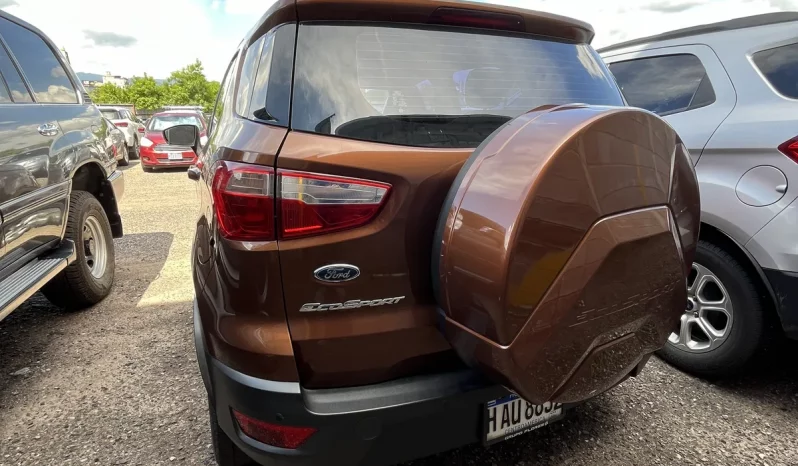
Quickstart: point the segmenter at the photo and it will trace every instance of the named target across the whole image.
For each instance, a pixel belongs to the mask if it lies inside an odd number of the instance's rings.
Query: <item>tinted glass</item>
[[[44,40],[33,32],[7,20],[0,18],[0,33],[7,43],[31,86],[37,101],[48,103],[77,103],[77,95],[70,81],[64,68]]]
[[[114,110],[108,110],[104,109],[100,111],[104,117],[111,120],[115,120],[122,119],[120,116],[120,113]]]
[[[10,94],[4,82],[0,82],[0,104],[7,103],[12,103],[11,99]]]
[[[190,115],[167,115],[163,116],[154,116],[148,124],[148,129],[152,131],[162,131],[173,126],[182,125],[194,125],[201,129],[203,128],[202,122],[198,116]]]
[[[248,113],[248,117],[266,121],[270,121],[274,119],[265,109],[266,105],[269,80],[273,55],[274,34],[269,34],[264,37],[264,42],[259,59],[259,65],[257,69],[257,74],[255,77],[254,88],[250,107]]]
[[[252,85],[257,71],[264,42],[268,36],[263,36],[248,47],[243,65],[239,82],[238,93],[236,104],[236,113],[244,117],[248,117],[248,109],[252,94]]]
[[[230,93],[233,81],[231,78],[234,67],[237,62],[237,57],[234,57],[228,68],[220,85],[220,88],[211,118],[211,127],[210,131],[214,132],[223,114],[224,108],[226,104],[226,96]]]
[[[705,70],[698,57],[688,54],[680,54],[638,59],[614,63],[609,66],[629,105],[646,109],[660,115],[667,115],[708,105],[715,101],[715,94]]]
[[[12,62],[4,47],[0,46],[0,72],[11,95],[12,99],[16,102],[32,102],[32,98],[16,68]]]
[[[526,38],[452,31],[363,26],[301,25],[297,46],[292,123],[295,129],[352,138],[407,145],[438,147],[475,147],[498,127],[516,116],[542,105],[579,102],[604,105],[622,105],[621,95],[597,54],[588,46]]]
[[[798,99],[798,43],[761,51],[753,54],[753,61],[773,87],[784,96]]]

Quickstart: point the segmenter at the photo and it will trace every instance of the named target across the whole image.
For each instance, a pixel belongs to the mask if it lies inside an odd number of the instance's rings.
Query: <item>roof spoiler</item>
[[[594,30],[588,23],[554,14],[490,4],[447,0],[278,0],[269,10],[248,36],[247,41],[252,42],[279,24],[301,21],[350,21],[428,24],[472,27],[538,35],[571,42],[589,44],[595,36]]]

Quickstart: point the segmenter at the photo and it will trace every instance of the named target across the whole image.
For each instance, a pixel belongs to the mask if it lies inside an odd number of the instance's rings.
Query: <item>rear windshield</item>
[[[770,83],[780,94],[794,99],[798,99],[798,43],[765,50],[755,53],[752,57],[755,64]]]
[[[192,115],[167,115],[165,116],[154,116],[148,123],[147,129],[154,131],[162,131],[173,126],[182,125],[194,125],[201,129],[204,128],[199,117]]]
[[[110,120],[116,120],[121,119],[118,112],[114,110],[101,110],[102,115],[106,118]]]
[[[357,139],[406,145],[432,147],[476,147],[497,128],[510,119],[542,105],[574,103],[621,106],[623,102],[619,91],[600,58],[590,46],[527,38],[464,32],[413,29],[383,26],[316,25],[301,25],[298,40],[292,120],[293,129]]]

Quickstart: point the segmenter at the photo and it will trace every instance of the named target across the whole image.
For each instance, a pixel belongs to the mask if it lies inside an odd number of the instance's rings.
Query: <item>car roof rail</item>
[[[597,52],[602,53],[639,45],[656,42],[713,33],[782,23],[794,21],[798,21],[798,12],[778,12],[755,15],[719,22],[690,27],[667,32],[661,34],[644,37],[619,43],[598,49]]]

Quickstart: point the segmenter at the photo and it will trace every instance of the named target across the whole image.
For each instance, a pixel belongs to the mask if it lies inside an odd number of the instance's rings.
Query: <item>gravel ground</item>
[[[191,320],[192,287],[189,264],[192,225],[196,212],[194,187],[183,171],[143,173],[136,162],[126,169],[126,194],[121,204],[126,236],[116,242],[117,264],[116,286],[108,300],[80,314],[62,312],[37,295],[0,324],[0,465],[142,465],[175,464],[212,465],[205,396],[194,355]],[[576,409],[564,421],[487,449],[476,445],[416,461],[413,465],[675,465],[798,465],[798,366],[793,362],[798,349],[795,344],[784,344],[749,375],[713,385],[681,373],[654,359],[640,376]]]

